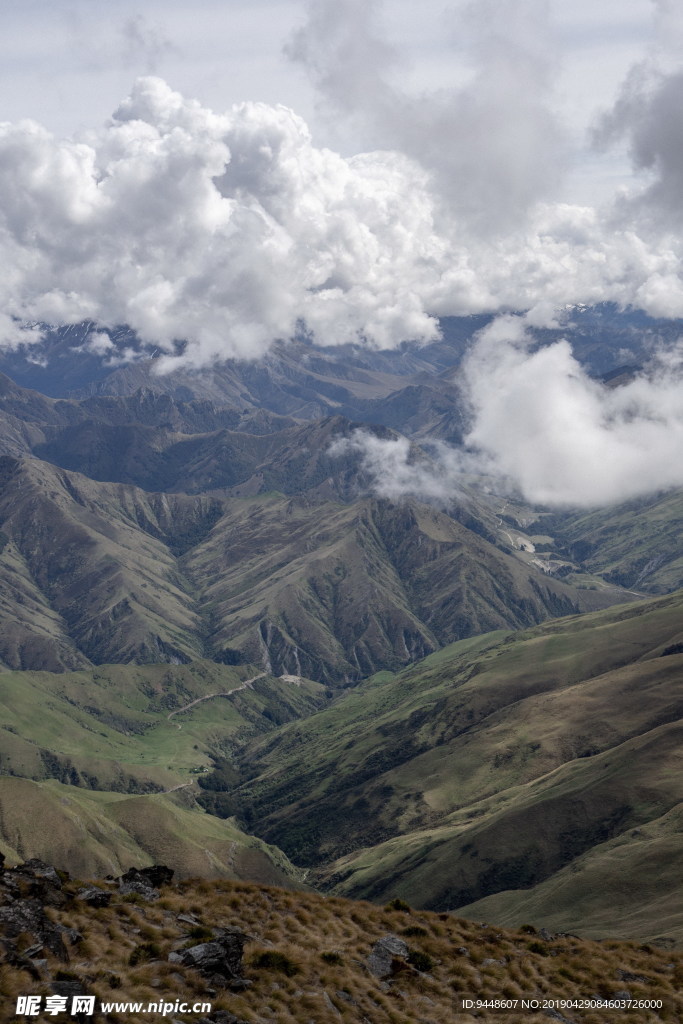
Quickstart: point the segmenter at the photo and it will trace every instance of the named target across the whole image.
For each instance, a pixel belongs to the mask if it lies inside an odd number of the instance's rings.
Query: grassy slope
[[[167,717],[199,697],[233,691],[259,671],[201,662],[182,666],[108,666],[72,673],[0,673],[0,708],[3,725],[0,758],[0,847],[22,856],[54,857],[72,870],[88,873],[109,872],[114,861],[120,866],[162,860],[184,874],[222,875],[274,881],[281,878],[286,859],[229,822],[205,814],[195,802],[197,771],[210,766],[213,755],[229,757],[246,738],[274,729],[277,723],[312,712],[324,696],[318,684],[302,681],[300,685],[270,678],[256,679],[249,688],[200,702],[187,710]]]
[[[72,872],[85,875],[120,874],[129,867],[163,863],[173,867],[179,877],[231,878],[301,888],[300,874],[279,850],[242,831],[232,823],[201,812],[196,806],[184,807],[175,794],[127,796],[118,793],[90,791],[52,781],[40,783],[24,779],[3,777],[0,781],[0,850],[13,861],[31,857],[63,864]]]
[[[557,537],[572,551],[578,553],[586,568],[622,586],[655,594],[668,592],[683,586],[683,491],[677,490],[669,493],[591,512],[572,515],[557,523]]]
[[[398,909],[238,883],[186,881],[163,888],[157,903],[141,905],[115,894],[109,908],[94,910],[75,900],[52,916],[86,937],[73,947],[68,973],[101,1001],[157,1003],[161,1000],[212,1003],[214,1011],[224,1010],[249,1024],[272,1020],[285,1024],[313,1021],[317,1024],[473,1024],[477,1020],[494,1020],[502,1024],[521,1024],[535,1018],[519,1004],[522,999],[578,1000],[596,995],[606,1000],[627,989],[634,1000],[662,1000],[662,1009],[560,1009],[561,1018],[588,1024],[610,1024],[625,1018],[634,1024],[675,1023],[683,1011],[681,953],[622,942],[596,943],[572,936],[546,938],[525,932],[486,927],[452,916]],[[248,934],[243,967],[250,986],[246,992],[207,991],[207,981],[195,971],[167,961],[168,952],[212,938],[212,928],[228,925],[240,927]],[[388,984],[373,977],[364,964],[375,942],[389,933],[402,937],[413,955],[422,956],[420,972],[403,963]],[[17,994],[40,993],[46,985],[15,966],[0,965],[0,985],[5,992],[10,1021]],[[476,1011],[462,1008],[462,1000],[517,1000],[517,1008]],[[125,1018],[155,1024],[170,1017],[152,1012]],[[66,967],[47,953],[52,973]],[[190,1023],[198,1015],[173,1015]],[[67,892],[76,892],[77,883],[67,883]],[[187,923],[190,912],[198,924]]]
[[[426,906],[451,909],[488,896],[512,921],[529,917],[524,908],[534,885],[536,919],[567,923],[575,901],[582,900],[581,925],[624,935],[635,921],[641,935],[658,933],[658,901],[669,899],[674,933],[683,936],[683,903],[669,863],[674,849],[682,853],[673,813],[683,794],[679,765],[683,710],[683,654],[661,654],[683,640],[683,593],[657,600],[552,622],[523,633],[493,635],[455,644],[395,677],[383,673],[337,701],[336,705],[259,742],[248,754],[252,779],[241,788],[244,805],[258,823],[258,831],[297,860],[311,864],[321,857],[329,864],[324,874],[339,892],[381,900],[397,894]],[[607,875],[609,861],[617,856],[626,875],[620,897],[590,880]],[[650,836],[651,869],[645,880],[640,873],[645,851],[643,836]]]

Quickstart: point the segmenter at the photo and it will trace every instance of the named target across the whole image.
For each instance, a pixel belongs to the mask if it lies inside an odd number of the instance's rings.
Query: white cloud
[[[576,360],[566,339],[539,349],[529,335],[525,316],[502,316],[481,331],[464,367],[463,391],[470,405],[471,427],[465,439],[466,451],[435,444],[427,457],[404,439],[384,440],[362,431],[336,444],[332,451],[359,451],[378,495],[395,499],[411,494],[429,500],[449,501],[461,492],[464,482],[477,475],[493,479],[501,492],[515,493],[534,504],[565,507],[591,507],[619,502],[683,484],[683,340],[668,350],[656,351],[646,371],[622,387],[610,388],[588,377]]]
[[[444,245],[433,230],[431,205],[421,170],[399,155],[376,154],[349,159],[313,147],[306,125],[288,109],[245,103],[220,116],[177,94],[157,78],[140,79],[130,97],[120,105],[106,131],[81,143],[56,140],[36,123],[5,124],[0,130],[0,251],[9,270],[0,287],[6,313],[16,319],[67,323],[89,318],[104,327],[127,323],[146,342],[173,353],[175,341],[187,341],[184,360],[198,365],[230,356],[257,357],[279,336],[289,336],[303,317],[323,345],[363,335],[369,345],[393,346],[408,336],[434,338],[436,325],[425,311],[423,297],[437,277]]]
[[[503,318],[483,332],[464,369],[474,416],[473,426],[465,442],[486,453],[489,471],[492,465],[514,481],[527,500],[554,505],[591,506],[619,501],[683,484],[683,465],[680,459],[683,441],[683,345],[657,354],[645,372],[624,386],[611,389],[589,378],[575,359],[566,340],[532,352],[520,318]]]
[[[666,129],[676,109],[678,78],[665,79],[673,98],[665,103],[657,84],[637,100],[658,117],[642,120],[639,106],[623,102],[613,115],[614,129],[640,139],[642,167],[652,175],[638,196],[604,209],[559,203],[547,193],[557,173],[560,137],[550,105],[552,52],[541,0],[511,0],[472,7],[467,38],[478,54],[469,81],[445,92],[412,97],[398,88],[392,75],[399,58],[382,40],[371,7],[349,0],[341,6],[319,1],[293,45],[339,108],[364,119],[368,134],[393,147],[346,157],[314,144],[304,121],[286,107],[246,102],[219,114],[175,92],[159,78],[141,78],[102,131],[89,133],[79,141],[57,139],[34,121],[0,125],[0,252],[5,270],[0,286],[0,344],[19,344],[23,322],[67,323],[91,319],[100,330],[126,324],[162,353],[157,366],[204,365],[230,357],[259,358],[278,337],[289,338],[303,322],[321,345],[352,341],[390,349],[406,339],[428,340],[438,336],[435,316],[526,309],[535,317],[570,303],[612,300],[662,316],[683,316],[682,252],[677,220],[683,161],[675,131],[667,142]],[[659,220],[643,214],[644,205],[664,211]]]
[[[464,223],[478,232],[499,233],[519,221],[535,202],[554,194],[566,156],[562,126],[551,106],[558,56],[549,26],[547,0],[478,0],[459,11],[455,32],[461,45],[464,41],[472,63],[468,79],[459,85],[416,94],[401,87],[397,71],[404,69],[400,54],[386,42],[379,0],[310,0],[307,23],[292,37],[287,53],[306,68],[331,116],[349,120],[355,137],[364,137],[372,145],[406,153],[431,173],[434,196],[441,200],[440,217],[455,213],[460,229]]]
[[[381,497],[397,500],[410,495],[426,500],[447,503],[460,493],[465,475],[479,475],[485,471],[486,456],[481,453],[468,453],[437,442],[430,443],[429,453],[402,437],[383,439],[363,429],[357,429],[348,437],[335,440],[329,448],[329,455],[340,456],[351,453],[360,453],[362,471],[369,475],[374,493]]]
[[[176,341],[188,342],[181,359],[196,366],[232,356],[257,358],[279,337],[288,337],[303,319],[322,345],[361,339],[370,346],[391,347],[408,338],[428,340],[438,332],[431,314],[454,314],[606,300],[637,304],[658,315],[678,316],[683,312],[679,241],[670,235],[649,239],[589,208],[537,204],[523,225],[494,239],[459,232],[457,223],[439,223],[428,172],[404,154],[382,151],[347,158],[314,146],[304,122],[286,108],[246,103],[219,115],[179,95],[157,78],[144,78],[119,107],[107,129],[80,142],[57,140],[33,121],[0,126],[0,250],[6,270],[0,285],[6,343],[17,344],[17,321],[73,322],[90,319],[103,328],[127,323],[146,342],[168,353],[159,365],[173,365]]]

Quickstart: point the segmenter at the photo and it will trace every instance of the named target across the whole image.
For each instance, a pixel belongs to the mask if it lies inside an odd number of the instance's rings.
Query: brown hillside
[[[444,1024],[494,1020],[506,1024],[551,1019],[579,1024],[611,1024],[622,1018],[636,1024],[681,1020],[683,960],[682,954],[623,942],[595,943],[570,935],[505,930],[448,915],[414,911],[399,901],[386,907],[232,882],[189,881],[161,886],[152,895],[145,884],[125,894],[124,880],[96,883],[96,892],[83,893],[83,884],[57,878],[53,869],[36,862],[0,873],[0,935],[4,932],[5,963],[0,966],[2,1021],[14,1020],[17,995],[81,992],[95,995],[97,1010],[103,1002],[209,1002],[212,1008],[191,1015],[111,1011],[94,1015],[93,1021],[157,1022],[175,1020],[222,1024]],[[221,943],[231,945],[234,954],[209,972],[179,962],[196,956]],[[16,923],[23,907],[33,923],[18,934]],[[493,999],[505,1004],[495,1010],[484,1004]],[[538,1002],[537,1009],[523,1008],[523,1000]],[[614,1006],[599,1007],[600,1000],[613,1000]],[[381,955],[385,943],[395,952]]]

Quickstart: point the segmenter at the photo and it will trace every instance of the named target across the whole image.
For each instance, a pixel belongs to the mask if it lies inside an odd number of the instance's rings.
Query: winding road
[[[253,682],[263,677],[268,673],[262,672],[229,691],[210,694],[197,698],[186,705],[169,713],[166,718],[170,721],[175,716],[188,710],[201,702],[218,697],[228,697],[237,692],[250,688]],[[182,728],[181,724],[175,723],[178,729]]]

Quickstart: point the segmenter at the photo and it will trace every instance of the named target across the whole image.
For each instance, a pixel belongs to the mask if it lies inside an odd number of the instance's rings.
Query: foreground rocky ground
[[[511,1022],[554,1020],[567,1023],[679,1021],[683,1016],[683,955],[675,950],[615,941],[598,942],[522,927],[516,932],[443,914],[415,911],[398,899],[383,908],[366,903],[225,881],[173,881],[169,869],[159,866],[126,872],[123,876],[87,884],[71,880],[65,873],[34,859],[16,867],[0,869],[0,1020],[192,1021],[196,1024],[386,1024],[444,1024],[477,1020]],[[94,1012],[75,997],[94,997]]]

